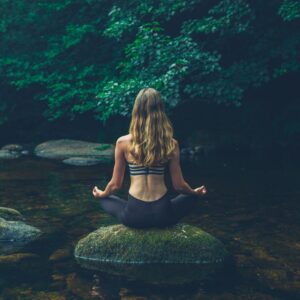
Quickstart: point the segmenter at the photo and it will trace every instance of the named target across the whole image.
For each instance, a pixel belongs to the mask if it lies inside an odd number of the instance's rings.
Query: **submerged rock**
[[[92,294],[91,294],[93,286],[93,282],[80,277],[75,273],[69,273],[66,279],[67,285],[68,290],[72,292],[72,293],[80,299],[85,300],[92,299],[94,298]],[[94,299],[109,299],[107,298],[97,297],[100,295],[96,295],[98,296]]]
[[[105,162],[109,161],[110,163],[111,159],[105,158],[101,158],[83,157],[72,157],[62,161],[63,163],[76,166],[90,166],[98,164]]]
[[[69,249],[57,249],[55,252],[50,255],[49,260],[52,261],[61,261],[66,259],[69,258],[70,254],[70,253]]]
[[[134,229],[126,227],[120,224],[100,228],[79,241],[75,249],[75,257],[78,263],[82,266],[89,269],[95,269],[113,274],[126,276],[133,279],[137,279],[153,283],[174,284],[183,283],[208,279],[218,270],[222,267],[228,255],[221,241],[201,229],[191,225],[183,224],[178,224],[172,227],[161,229]]]
[[[58,159],[64,160],[73,157],[85,157],[105,159],[111,161],[113,160],[114,146],[111,144],[104,144],[82,141],[78,140],[64,139],[58,140],[51,140],[40,144],[35,147],[34,151],[35,155],[45,158]]]
[[[14,264],[18,264],[23,261],[26,260],[30,259],[30,260],[39,258],[40,257],[36,254],[32,253],[15,253],[17,254],[13,254],[0,256],[0,263],[1,267],[2,267],[7,264],[8,265]]]
[[[42,258],[38,255],[33,253],[23,252],[19,252],[21,253],[17,253],[6,255],[0,255],[0,278],[5,278],[9,282],[17,277],[22,278],[27,278],[28,275],[30,279],[31,278],[36,277],[41,277],[41,273],[43,273],[47,268],[43,262]],[[10,299],[16,299],[14,298],[7,298]]]

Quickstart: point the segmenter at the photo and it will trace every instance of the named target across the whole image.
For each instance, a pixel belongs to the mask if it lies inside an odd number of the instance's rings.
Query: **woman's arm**
[[[122,187],[126,165],[126,161],[124,155],[124,144],[121,139],[122,138],[119,138],[116,143],[115,150],[115,162],[113,170],[112,178],[111,179],[108,183],[104,191],[103,191],[99,189],[95,186],[93,190],[93,195],[96,197],[101,197],[99,198],[107,197]]]
[[[200,195],[202,195],[206,193],[206,188],[203,186],[193,189],[190,186],[184,179],[182,173],[180,163],[180,151],[178,143],[175,139],[175,149],[169,165],[169,169],[172,181],[173,188],[178,192],[189,194]]]

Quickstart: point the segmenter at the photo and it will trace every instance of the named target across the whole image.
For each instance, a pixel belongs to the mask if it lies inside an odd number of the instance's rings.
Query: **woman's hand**
[[[97,188],[99,187],[96,186],[94,187],[92,192],[95,198],[99,198],[104,197],[104,191],[103,191]]]
[[[194,189],[194,190],[196,193],[196,194],[200,196],[206,194],[207,192],[206,188],[203,184],[202,186]]]

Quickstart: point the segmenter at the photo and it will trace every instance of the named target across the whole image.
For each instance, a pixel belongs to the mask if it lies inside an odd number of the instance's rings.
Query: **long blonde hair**
[[[141,164],[145,166],[149,166],[157,164],[161,164],[168,161],[172,154],[175,148],[175,143],[173,139],[173,127],[165,112],[164,106],[159,92],[153,88],[142,88],[136,97],[132,112],[132,116],[130,124],[129,131],[132,137],[129,151],[133,158],[133,162],[137,164]]]

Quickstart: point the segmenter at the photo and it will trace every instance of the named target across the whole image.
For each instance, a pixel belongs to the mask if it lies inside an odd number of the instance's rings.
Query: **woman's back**
[[[145,201],[154,201],[159,199],[167,193],[167,188],[165,184],[164,175],[164,171],[167,165],[167,163],[157,168],[153,167],[147,168],[137,167],[141,165],[132,164],[133,158],[129,151],[131,140],[131,135],[129,134],[118,139],[123,144],[122,148],[124,152],[124,158],[126,159],[129,169],[130,173],[131,182],[129,190],[129,194],[138,199]],[[145,169],[149,169],[146,175]]]

